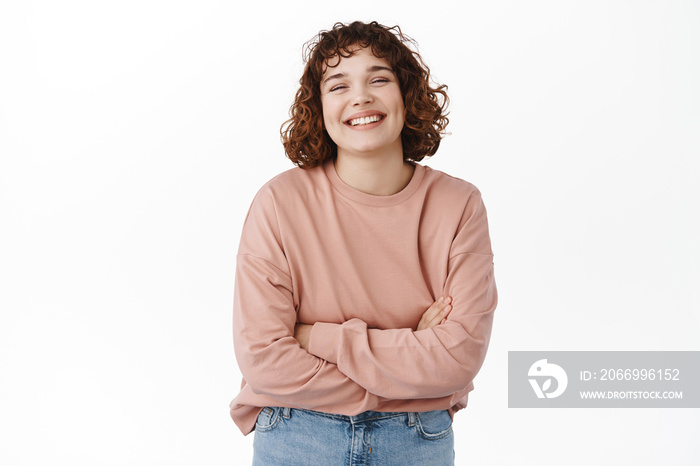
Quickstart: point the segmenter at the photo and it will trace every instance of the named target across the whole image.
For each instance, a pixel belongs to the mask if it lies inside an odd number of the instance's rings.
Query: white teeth
[[[359,118],[350,120],[349,123],[352,126],[364,125],[375,122],[380,121],[382,117],[379,115],[371,115],[373,116],[363,117]]]

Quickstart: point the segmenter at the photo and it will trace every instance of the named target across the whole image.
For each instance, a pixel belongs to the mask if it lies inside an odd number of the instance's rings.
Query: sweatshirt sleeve
[[[472,382],[483,363],[490,338],[494,311],[497,304],[497,295],[486,211],[479,192],[475,191],[468,200],[457,232],[451,245],[447,276],[443,291],[443,296],[452,296],[452,309],[445,323],[430,329],[415,331],[411,329],[371,329],[361,320],[356,318],[340,324],[318,322],[314,325],[311,333],[309,353],[336,364],[340,371],[372,393],[384,397],[396,399],[435,398],[446,396],[473,386]]]
[[[239,368],[246,382],[256,394],[266,395],[286,405],[308,409],[321,409],[325,406],[337,404],[339,399],[364,410],[371,409],[379,403],[379,399],[338,370],[336,365],[312,355],[302,349],[293,337],[296,317],[291,281],[277,225],[273,197],[267,189],[261,189],[252,203],[245,220],[236,261],[236,272],[234,290],[233,323],[234,347]]]

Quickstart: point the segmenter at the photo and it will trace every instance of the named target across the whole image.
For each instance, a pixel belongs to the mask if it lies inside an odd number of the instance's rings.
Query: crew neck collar
[[[407,185],[400,191],[391,195],[374,195],[363,192],[354,188],[343,181],[338,175],[332,159],[328,159],[323,164],[324,170],[329,180],[337,191],[349,199],[364,205],[382,207],[396,205],[410,198],[417,190],[425,174],[425,167],[419,163],[409,162],[416,167],[411,179]]]

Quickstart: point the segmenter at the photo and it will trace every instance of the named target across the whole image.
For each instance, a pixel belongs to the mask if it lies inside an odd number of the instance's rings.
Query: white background
[[[507,409],[507,352],[518,350],[700,350],[700,226],[699,217],[700,1],[468,1],[458,2],[362,1],[233,2],[217,1],[15,1],[0,3],[0,463],[7,465],[249,465],[253,435],[244,438],[229,418],[228,404],[237,392],[240,379],[232,349],[231,322],[235,258],[242,223],[253,196],[265,181],[294,165],[285,157],[278,137],[302,71],[301,44],[336,21],[373,20],[399,26],[417,41],[436,81],[449,84],[451,131],[436,156],[421,163],[475,183],[482,191],[489,214],[500,298],[490,350],[467,407],[455,417],[457,465],[691,465],[700,461],[700,412],[696,409]]]

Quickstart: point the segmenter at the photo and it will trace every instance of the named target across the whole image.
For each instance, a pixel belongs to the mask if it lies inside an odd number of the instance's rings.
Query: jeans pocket
[[[435,410],[437,411],[421,412],[416,412],[416,427],[420,436],[427,440],[438,440],[446,437],[452,433],[452,418],[447,410]]]
[[[261,412],[260,412],[256,421],[255,428],[256,432],[268,432],[274,429],[279,424],[281,416],[281,412],[282,408],[276,407],[264,407]]]

